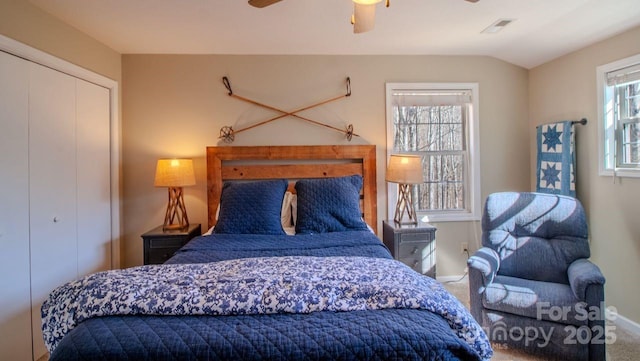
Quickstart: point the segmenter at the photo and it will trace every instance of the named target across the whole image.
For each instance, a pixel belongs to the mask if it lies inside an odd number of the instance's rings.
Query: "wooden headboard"
[[[290,180],[289,190],[293,190],[293,185],[297,179],[312,178],[337,177],[358,174],[363,176],[363,189],[361,195],[361,207],[365,221],[376,231],[377,225],[376,152],[375,145],[332,145],[328,146],[237,146],[207,147],[207,178],[208,222],[209,228],[217,223],[216,212],[220,199],[221,191],[223,182],[227,180],[251,180],[278,179],[282,178]]]

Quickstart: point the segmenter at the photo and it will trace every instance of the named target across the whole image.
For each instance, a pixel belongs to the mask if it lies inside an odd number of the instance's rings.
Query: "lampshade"
[[[196,185],[193,165],[193,161],[190,159],[159,159],[157,163],[154,185],[157,187],[179,187]]]
[[[422,157],[417,155],[399,154],[392,154],[390,157],[386,173],[386,181],[401,184],[420,184],[424,182],[423,170],[421,162]]]

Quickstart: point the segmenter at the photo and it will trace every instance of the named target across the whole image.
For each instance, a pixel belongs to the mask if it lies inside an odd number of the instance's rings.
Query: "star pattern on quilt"
[[[566,120],[548,124],[543,124],[536,127],[537,157],[537,172],[536,191],[545,193],[569,195],[575,197],[576,187],[575,160],[576,162],[575,147],[575,135],[572,121]]]
[[[552,162],[545,162],[544,166],[541,170],[541,186],[548,188],[559,188],[561,168],[560,164]]]
[[[542,133],[545,139],[542,143],[547,146],[547,150],[559,151],[555,148],[563,143],[560,138],[563,132],[558,130],[558,125],[554,125],[552,126],[548,126],[545,132]],[[562,128],[559,129],[562,130]]]

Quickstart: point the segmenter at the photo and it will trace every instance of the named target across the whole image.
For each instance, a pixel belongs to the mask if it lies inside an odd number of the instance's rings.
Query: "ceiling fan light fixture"
[[[355,3],[353,4],[368,5],[374,5],[381,2],[383,0],[351,0]]]
[[[373,29],[375,25],[375,17],[376,3],[368,4],[362,4],[354,1],[354,12],[352,17],[353,29],[354,33],[361,33],[369,31]]]

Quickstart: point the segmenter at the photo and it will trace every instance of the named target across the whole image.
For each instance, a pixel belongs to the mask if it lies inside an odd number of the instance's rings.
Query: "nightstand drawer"
[[[175,248],[157,248],[148,251],[146,255],[147,257],[147,264],[161,264],[163,263],[175,254],[179,247]]]
[[[418,242],[432,241],[434,236],[433,232],[417,232],[415,233],[401,233],[399,236],[399,242],[401,243]]]
[[[171,238],[161,238],[149,239],[149,249],[164,248],[172,248],[179,247],[183,246],[184,238],[178,238],[175,237]]]
[[[424,249],[428,246],[428,242],[414,242],[408,243],[400,244],[398,248],[398,259],[403,259],[412,257],[417,256],[415,257],[420,257],[422,253],[423,249]]]
[[[422,268],[423,258],[423,254],[429,244],[425,242],[413,242],[409,243],[401,244],[398,248],[398,252],[397,259],[404,263],[419,273],[423,273]]]
[[[201,228],[200,224],[192,224],[187,229],[181,230],[172,230],[164,231],[161,225],[145,233],[141,236],[144,243],[144,264],[162,264],[172,256],[183,246],[195,237],[201,235]]]

